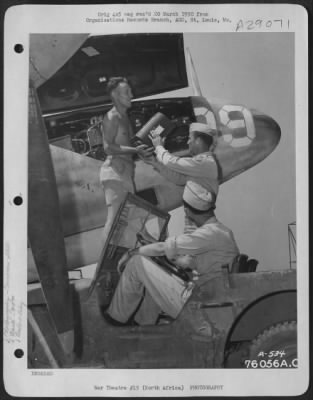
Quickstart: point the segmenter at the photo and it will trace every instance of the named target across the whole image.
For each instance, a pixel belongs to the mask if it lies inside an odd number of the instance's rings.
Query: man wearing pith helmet
[[[191,123],[189,130],[189,135],[188,144],[190,153],[192,157],[178,157],[171,154],[163,147],[163,143],[164,139],[159,136],[150,137],[155,148],[156,159],[150,162],[162,175],[176,184],[181,185],[185,185],[188,183],[193,182],[198,184],[207,191],[209,201],[211,206],[215,206],[217,196],[219,187],[218,178],[218,167],[213,152],[215,148],[217,140],[217,131],[206,124],[200,123]],[[193,225],[187,217],[185,223],[185,232],[193,229]]]

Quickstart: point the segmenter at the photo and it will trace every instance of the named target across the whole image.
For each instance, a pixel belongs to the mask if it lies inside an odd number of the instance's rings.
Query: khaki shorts
[[[129,192],[134,193],[134,163],[125,159],[118,157],[109,156],[103,164],[100,170],[100,180],[104,186],[106,181],[120,181],[122,186]]]

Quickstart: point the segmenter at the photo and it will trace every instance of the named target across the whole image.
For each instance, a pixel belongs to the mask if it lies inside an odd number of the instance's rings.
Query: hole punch
[[[15,357],[18,358],[22,358],[24,355],[24,351],[21,349],[16,349],[14,353]]]
[[[15,52],[20,54],[21,53],[24,51],[24,48],[22,44],[16,44],[14,47]]]
[[[22,204],[23,202],[23,200],[21,196],[16,196],[13,201],[16,206],[18,206]]]

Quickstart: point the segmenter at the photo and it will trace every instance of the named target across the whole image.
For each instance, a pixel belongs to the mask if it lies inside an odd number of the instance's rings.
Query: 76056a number
[[[259,368],[263,369],[266,368],[297,368],[298,364],[298,363],[297,359],[294,359],[289,362],[286,361],[288,360],[282,359],[270,359],[264,360],[266,359],[262,359],[260,360],[245,360],[244,363],[246,368],[250,368],[254,369]]]

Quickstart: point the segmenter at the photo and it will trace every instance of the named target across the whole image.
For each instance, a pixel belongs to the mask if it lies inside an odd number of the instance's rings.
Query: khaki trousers
[[[150,259],[146,257],[135,255],[128,262],[121,276],[110,305],[108,309],[108,314],[112,317],[120,322],[126,322],[131,316],[139,305],[145,290],[145,296],[139,309],[135,316],[135,321],[141,325],[155,324],[159,314],[162,311],[174,318],[177,318],[185,303],[191,294],[192,288],[190,287],[186,288],[185,283],[178,278],[174,277],[165,271]]]

